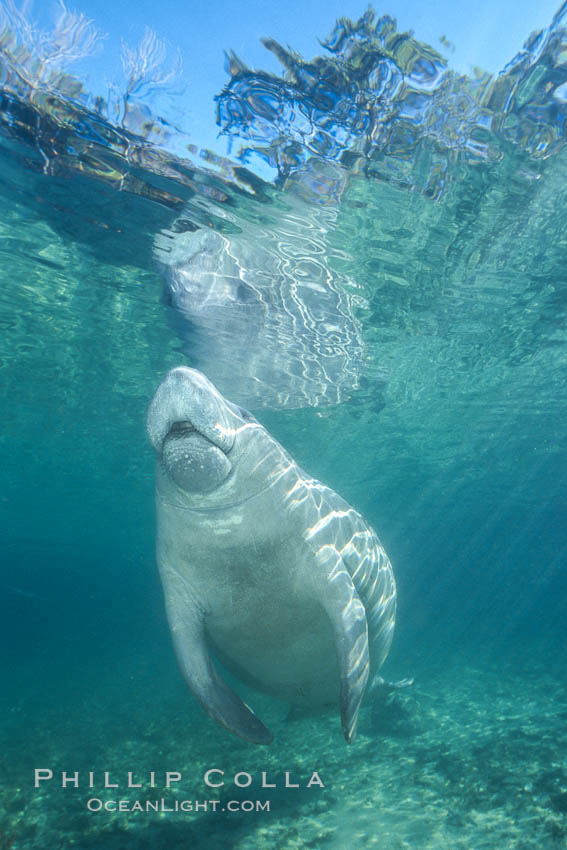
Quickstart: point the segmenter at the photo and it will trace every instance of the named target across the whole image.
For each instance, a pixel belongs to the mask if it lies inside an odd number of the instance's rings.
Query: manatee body
[[[358,713],[370,674],[376,675],[390,648],[395,618],[396,594],[391,564],[375,533],[355,510],[329,488],[305,474],[282,447],[251,414],[226,400],[202,373],[184,366],[169,371],[155,394],[148,412],[148,432],[156,453],[157,558],[164,591],[168,619],[178,660],[191,691],[210,715],[236,735],[257,744],[269,743],[272,735],[255,714],[222,679],[211,657],[215,656],[244,682],[303,709],[339,705],[345,739],[350,742],[355,735]]]

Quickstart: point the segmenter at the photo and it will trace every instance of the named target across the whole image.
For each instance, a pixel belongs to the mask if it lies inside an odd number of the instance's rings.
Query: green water
[[[255,748],[230,736],[205,715],[187,692],[173,656],[154,559],[153,455],[145,433],[146,406],[166,370],[188,359],[162,299],[163,281],[152,257],[155,234],[173,223],[181,208],[87,175],[42,173],[36,151],[9,137],[2,141],[0,196],[0,365],[4,410],[1,440],[3,549],[2,584],[3,723],[1,731],[0,848],[345,848],[567,848],[566,534],[567,449],[565,432],[567,159],[564,148],[540,160],[510,143],[502,158],[473,163],[454,157],[445,189],[435,198],[400,184],[353,173],[341,198],[327,247],[329,268],[352,286],[366,354],[359,389],[342,405],[258,411],[257,416],[307,471],[338,491],[375,526],[394,565],[400,598],[395,640],[384,674],[393,678],[415,676],[415,685],[385,705],[366,700],[355,745],[346,747],[335,714],[288,720],[286,706],[253,693],[246,696],[276,735],[271,748]],[[90,798],[219,801],[220,811],[143,813],[87,811]],[[270,801],[270,812],[228,812],[230,800]],[[257,208],[239,196],[234,213],[244,233]],[[226,771],[227,787],[208,789],[202,776],[211,767]],[[81,787],[61,789],[61,771],[81,772]],[[250,788],[235,788],[229,779],[241,770],[253,776]],[[55,778],[34,788],[34,768],[52,769]],[[173,791],[163,788],[166,769],[184,774]],[[125,788],[128,770],[145,782],[142,791]],[[326,787],[304,787],[314,770]],[[101,788],[104,770],[121,788]],[[142,181],[156,177],[122,163]],[[93,789],[82,783],[90,770],[97,772]],[[261,789],[262,771],[278,788]],[[285,788],[285,771],[301,788]]]

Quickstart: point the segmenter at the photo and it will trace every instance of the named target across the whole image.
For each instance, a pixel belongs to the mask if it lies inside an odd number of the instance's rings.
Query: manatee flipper
[[[273,736],[255,714],[223,680],[218,673],[210,656],[206,643],[203,611],[194,603],[189,605],[186,597],[182,605],[166,599],[168,619],[177,658],[184,677],[191,691],[209,715],[235,735],[255,744],[271,744]]]
[[[342,726],[345,739],[350,744],[355,737],[359,711],[369,675],[368,629],[365,608],[358,595],[350,575],[346,568],[340,555],[333,545],[324,545],[317,551],[317,560],[321,568],[313,578],[316,586],[316,593],[330,620],[333,630],[341,683],[340,697]]]

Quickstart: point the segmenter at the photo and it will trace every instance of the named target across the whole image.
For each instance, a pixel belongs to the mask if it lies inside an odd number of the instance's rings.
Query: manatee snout
[[[234,430],[231,426],[233,422],[226,401],[206,377],[196,370],[183,366],[172,369],[165,377],[155,393],[148,410],[147,425],[148,435],[156,451],[161,451],[163,442],[172,429],[187,423],[225,453],[231,450],[234,443]]]
[[[175,483],[185,491],[191,493],[209,493],[222,484],[230,474],[231,466],[229,459],[221,450],[196,430],[188,422],[174,423],[162,444],[162,460],[169,474]]]
[[[209,493],[222,484],[231,472],[231,464],[227,456],[234,442],[234,435],[230,425],[226,402],[204,375],[188,367],[177,367],[168,373],[158,388],[149,407],[147,425],[149,437],[172,480],[187,493]]]

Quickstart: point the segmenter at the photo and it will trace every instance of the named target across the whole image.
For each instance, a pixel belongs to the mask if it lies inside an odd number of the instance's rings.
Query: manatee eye
[[[242,419],[246,422],[254,422],[255,418],[250,412],[243,408],[239,407],[238,408],[238,412]]]

